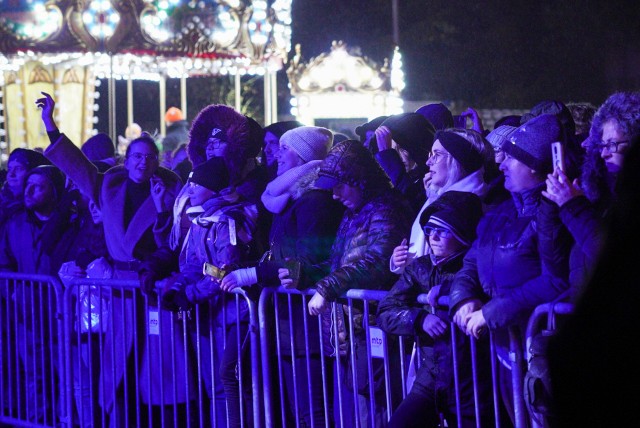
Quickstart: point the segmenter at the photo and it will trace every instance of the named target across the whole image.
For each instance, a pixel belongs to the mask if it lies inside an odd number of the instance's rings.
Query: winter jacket
[[[131,219],[128,225],[123,224],[128,175],[128,171],[122,165],[111,168],[104,174],[98,173],[96,168],[64,134],[60,135],[45,151],[45,155],[73,181],[83,194],[94,200],[102,211],[106,242],[111,256],[117,261],[143,260],[149,256],[159,247],[168,243],[168,237],[172,224],[170,211],[158,214],[150,194]],[[164,197],[166,206],[171,207],[182,185],[178,176],[169,170],[159,167],[156,173],[164,182],[167,190]],[[151,249],[137,244],[142,241],[156,243]],[[146,234],[152,234],[152,239],[144,239]]]
[[[24,208],[24,204],[23,197],[16,197],[6,183],[0,188],[0,232],[1,232],[8,220],[18,213],[18,212]]]
[[[426,201],[426,194],[423,182],[423,179],[428,169],[425,164],[419,165],[407,172],[404,164],[398,153],[395,149],[387,149],[374,154],[376,159],[391,180],[395,188],[403,194],[411,206],[415,215]]]
[[[427,405],[450,415],[455,414],[456,392],[454,385],[454,370],[451,331],[447,330],[446,334],[434,339],[422,330],[423,319],[429,314],[434,314],[447,324],[451,323],[446,306],[433,308],[429,305],[422,305],[417,302],[418,295],[428,293],[434,286],[441,285],[439,296],[448,296],[454,275],[462,266],[464,253],[461,253],[436,265],[431,255],[422,256],[409,265],[384,299],[379,304],[377,320],[379,325],[386,333],[407,336],[415,336],[419,347],[420,363],[415,382],[418,386],[410,392],[422,394],[427,390],[432,393],[423,395]],[[458,356],[459,384],[461,401],[461,411],[468,417],[474,418],[473,385],[471,374],[470,344],[468,336],[456,331],[456,349]],[[478,370],[477,375],[487,382],[479,382],[481,412],[485,415],[491,415],[491,404],[489,370]],[[487,340],[477,342],[477,364],[483,364],[488,368],[488,351]],[[444,402],[439,398],[445,396]]]
[[[296,199],[290,202],[282,213],[274,215],[269,238],[270,246],[270,260],[259,264],[257,270],[259,282],[265,285],[279,285],[278,269],[284,266],[284,260],[300,261],[301,271],[298,289],[305,289],[313,287],[317,281],[328,273],[326,267],[321,264],[328,260],[331,250],[344,210],[343,206],[334,200],[330,192],[317,189],[310,188]]]
[[[329,267],[327,262],[345,208],[332,198],[331,192],[314,188],[312,184],[316,174],[299,179],[291,199],[281,213],[274,214],[270,237],[269,260],[262,261],[257,267],[258,282],[264,286],[279,286],[278,269],[286,266],[285,261],[297,262],[301,265],[297,289],[307,289],[313,287],[318,280],[326,275]],[[316,354],[320,352],[320,340],[317,326],[313,317],[308,317],[309,328],[305,331],[303,314],[306,309],[302,304],[302,299],[298,296],[292,296],[292,314],[289,313],[286,295],[279,298],[279,326],[281,350],[285,355],[289,355],[291,339],[289,316],[292,317],[294,329],[293,339],[296,355]],[[322,316],[322,322],[330,322],[330,316]],[[305,340],[309,343],[307,348]]]
[[[523,326],[531,312],[536,306],[553,300],[568,288],[567,281],[551,273],[542,262],[539,251],[539,239],[536,224],[536,217],[544,182],[535,188],[521,193],[512,193],[512,199],[506,201],[484,215],[478,226],[477,232],[478,237],[465,257],[463,267],[455,276],[450,293],[450,306],[452,316],[460,305],[471,299],[480,299],[483,303],[482,312],[489,328],[493,331],[499,330],[504,333],[504,328],[513,325]],[[508,346],[506,340],[503,334],[502,346]]]
[[[540,251],[543,256],[547,256],[553,260],[542,260],[556,270],[557,275],[564,275],[568,280],[571,287],[571,292],[573,299],[579,295],[588,282],[594,269],[597,264],[606,235],[606,213],[599,212],[597,208],[584,196],[579,196],[568,201],[560,208],[550,202],[541,204],[538,216],[538,220],[540,235]]]
[[[80,226],[80,221],[77,213],[70,205],[64,204],[56,209],[50,219],[44,222],[38,219],[32,211],[23,209],[13,216],[7,223],[3,231],[0,243],[0,270],[32,274],[38,274],[55,276],[63,263],[76,258],[76,240]]]
[[[219,287],[219,282],[203,275],[203,263],[209,263],[219,268],[235,266],[247,261],[256,227],[257,206],[238,199],[237,195],[225,195],[212,198],[203,204],[204,212],[194,217],[180,254],[180,272],[175,281],[176,286],[184,288],[187,298],[194,303],[208,303],[208,309],[213,312],[219,326],[223,323],[223,307],[227,307],[226,325],[234,324],[238,318],[235,301],[232,295],[223,293]],[[244,300],[240,298],[240,319],[248,321],[248,309]],[[235,223],[232,228],[229,223]]]
[[[168,151],[172,151],[177,148],[180,144],[189,142],[189,124],[186,120],[181,120],[174,123],[167,127],[166,135],[162,140],[162,150],[166,152]]]
[[[395,247],[405,238],[414,215],[406,200],[394,189],[389,189],[371,199],[358,211],[347,210],[343,218],[331,254],[331,273],[316,283],[317,292],[330,301],[334,301],[350,289],[362,289],[389,290],[398,277],[388,270],[388,261]]]

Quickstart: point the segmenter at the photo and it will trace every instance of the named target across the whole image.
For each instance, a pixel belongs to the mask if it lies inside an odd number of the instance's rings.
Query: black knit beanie
[[[191,173],[189,181],[202,186],[212,191],[217,192],[229,186],[229,174],[225,163],[222,157],[214,157],[197,166]]]
[[[461,136],[453,132],[445,131],[438,131],[435,136],[435,140],[439,140],[442,145],[462,166],[467,173],[471,173],[477,171],[483,166],[484,162],[483,156],[481,154],[470,142]]]

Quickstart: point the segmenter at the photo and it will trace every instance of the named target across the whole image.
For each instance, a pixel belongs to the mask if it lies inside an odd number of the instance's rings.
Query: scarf
[[[425,209],[447,191],[460,191],[474,193],[482,199],[488,190],[488,186],[483,180],[483,170],[480,169],[456,182],[448,187],[429,192],[427,200],[420,210],[412,225],[409,241],[409,249],[410,259],[407,264],[411,262],[412,260],[425,255],[428,253],[428,244],[420,223],[421,216]],[[396,267],[391,258],[390,260],[390,269],[392,273],[401,274],[405,269]]]
[[[297,188],[296,183],[303,177],[318,167],[323,162],[318,159],[290,169],[277,177],[268,184],[264,193],[262,194],[261,199],[264,205],[270,213],[279,214],[284,210],[288,203],[295,193]]]
[[[181,189],[175,200],[173,208],[173,223],[169,238],[169,244],[171,249],[174,250],[180,245],[183,229],[183,217],[185,208],[190,199],[187,191],[189,187],[188,181]]]

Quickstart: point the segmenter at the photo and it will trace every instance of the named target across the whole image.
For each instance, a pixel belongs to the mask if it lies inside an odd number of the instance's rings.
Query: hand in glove
[[[251,285],[257,283],[257,274],[255,266],[254,268],[248,268],[238,269],[227,274],[222,280],[221,285],[221,289],[228,292],[236,288]]]
[[[187,310],[191,307],[191,303],[188,299],[185,292],[184,287],[180,284],[173,284],[173,286],[167,290],[163,290],[162,299],[162,303],[165,309],[176,312],[182,310]]]
[[[140,289],[145,295],[149,296],[153,295],[156,291],[156,280],[158,279],[155,273],[149,270],[141,270],[139,273]]]

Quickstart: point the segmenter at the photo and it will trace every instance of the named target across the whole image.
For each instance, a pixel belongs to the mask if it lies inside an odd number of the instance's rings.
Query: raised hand
[[[392,148],[392,139],[391,130],[386,126],[379,126],[374,132],[376,139],[378,150],[379,151],[387,150]]]
[[[157,212],[162,212],[167,210],[164,201],[164,196],[166,193],[166,186],[160,177],[155,175],[150,178],[150,184],[151,194],[154,204],[156,208]]]
[[[55,102],[51,96],[51,95],[45,92],[40,92],[44,97],[36,99],[36,106],[41,109],[42,109],[41,116],[47,132],[57,130],[57,126],[53,117],[53,113],[55,108]]]
[[[407,244],[407,240],[406,238],[402,240],[399,246],[395,247],[392,254],[392,262],[394,266],[398,268],[402,268],[406,266],[408,262],[409,258],[409,248]]]

